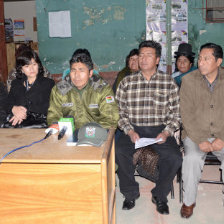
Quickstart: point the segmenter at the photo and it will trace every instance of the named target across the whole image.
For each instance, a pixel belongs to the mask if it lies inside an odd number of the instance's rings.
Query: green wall
[[[212,42],[221,45],[224,51],[224,23],[206,23],[205,19],[202,17],[205,17],[205,9],[203,15],[203,9],[201,8],[205,8],[205,3],[206,1],[193,0],[189,0],[188,3],[188,23],[189,43],[191,43],[192,44],[194,52],[198,54],[198,52],[200,48],[200,46],[208,42]],[[204,1],[204,6],[203,4]]]
[[[43,63],[51,73],[62,73],[69,65],[68,61],[69,61],[72,54],[77,48],[87,48],[90,52],[94,62],[98,67],[99,71],[117,71],[123,68],[125,63],[125,58],[131,49],[138,47],[138,43],[145,39],[145,0],[37,0],[36,3],[38,30],[39,54]],[[53,11],[62,11],[65,10],[70,10],[71,18],[71,26],[72,38],[49,38],[48,17],[48,12]]]

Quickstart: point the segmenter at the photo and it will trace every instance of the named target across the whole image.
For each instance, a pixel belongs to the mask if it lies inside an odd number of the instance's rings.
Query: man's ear
[[[90,69],[89,78],[92,77],[93,73],[93,68],[91,71]]]
[[[217,66],[219,67],[222,63],[223,59],[222,58],[218,58],[217,61]]]
[[[156,60],[156,65],[158,65],[160,61],[160,57],[157,57]]]

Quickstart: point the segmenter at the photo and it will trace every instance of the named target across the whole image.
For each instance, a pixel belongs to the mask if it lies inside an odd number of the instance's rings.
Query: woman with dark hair
[[[115,81],[113,85],[113,90],[115,94],[121,80],[128,75],[130,75],[130,74],[138,71],[139,70],[138,61],[138,49],[132,49],[129,53],[126,58],[126,67],[119,72]]]
[[[193,71],[197,68],[194,65],[194,60],[195,54],[196,53],[192,52],[192,47],[190,44],[186,43],[179,44],[178,51],[173,54],[175,54],[176,62],[176,66],[175,71],[172,75],[172,76],[176,82],[176,83],[180,88],[182,77],[184,76],[192,71]]]
[[[15,56],[16,58],[23,54],[23,52],[28,51],[32,51],[32,49],[29,45],[25,44],[21,44],[18,48],[15,53]],[[15,68],[11,70],[8,75],[7,84],[7,88],[9,92],[10,90],[12,81],[15,79],[16,79],[16,70]],[[43,66],[44,72],[44,77],[52,78],[50,72],[44,67]]]
[[[38,124],[38,119],[41,120],[41,123],[46,122],[47,111],[49,104],[49,99],[52,87],[54,86],[54,81],[50,79],[43,76],[44,70],[41,62],[36,52],[32,50],[25,51],[16,58],[16,79],[12,81],[12,85],[9,93],[8,100],[8,113],[13,114],[9,121],[14,126],[19,124],[24,125],[26,124],[33,125],[27,120],[34,116],[33,120],[37,120]]]

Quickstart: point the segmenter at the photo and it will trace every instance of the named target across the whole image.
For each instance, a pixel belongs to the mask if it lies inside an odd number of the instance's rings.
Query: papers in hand
[[[162,138],[157,139],[155,138],[140,138],[140,139],[136,141],[135,145],[135,149],[149,145],[162,141]]]

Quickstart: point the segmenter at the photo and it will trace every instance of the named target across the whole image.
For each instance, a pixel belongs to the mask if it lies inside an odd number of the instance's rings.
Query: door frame
[[[7,53],[6,49],[5,34],[4,17],[4,0],[0,0],[0,81],[6,82],[8,76],[7,59]]]

